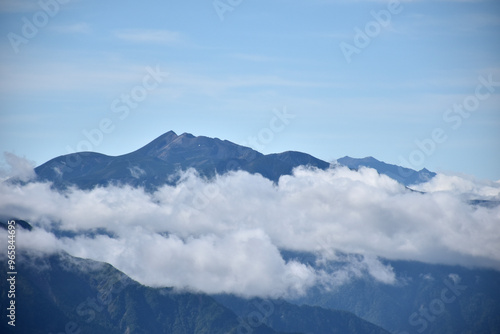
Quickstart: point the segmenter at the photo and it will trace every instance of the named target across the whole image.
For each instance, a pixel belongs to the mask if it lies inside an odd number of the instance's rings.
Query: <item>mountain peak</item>
[[[171,144],[179,138],[186,134],[179,136],[173,131],[168,131],[155,139],[151,142],[145,146],[134,152],[134,154],[138,153],[149,156],[157,156]]]
[[[171,130],[167,132],[158,137],[157,139],[153,140],[153,142],[160,139],[164,140],[168,142],[170,142],[174,140],[178,137],[180,137],[173,131]],[[186,133],[182,134],[185,135],[185,134]]]

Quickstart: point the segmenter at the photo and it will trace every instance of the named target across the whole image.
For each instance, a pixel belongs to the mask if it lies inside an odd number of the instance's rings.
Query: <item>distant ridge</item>
[[[383,174],[407,186],[423,183],[428,181],[433,178],[437,174],[424,168],[419,171],[395,165],[385,163],[372,157],[367,157],[360,159],[353,158],[346,156],[337,160],[339,164],[356,170],[362,167],[369,167],[377,170],[379,174]]]

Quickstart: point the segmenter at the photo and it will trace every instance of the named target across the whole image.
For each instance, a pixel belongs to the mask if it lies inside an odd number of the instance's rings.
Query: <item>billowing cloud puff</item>
[[[11,178],[22,181],[29,181],[35,177],[34,162],[28,160],[24,158],[19,157],[12,153],[8,152],[4,152],[4,158],[8,165],[8,169],[0,171],[0,178],[6,179],[7,178]]]
[[[212,293],[227,292],[247,296],[283,296],[300,295],[313,285],[334,288],[354,278],[367,277],[390,285],[397,281],[397,273],[379,258],[413,260],[435,263],[488,266],[500,269],[500,206],[471,206],[461,192],[471,193],[479,199],[494,199],[500,188],[496,183],[485,184],[467,180],[474,186],[458,187],[463,181],[441,177],[421,186],[427,193],[414,192],[372,169],[365,168],[355,171],[340,167],[326,171],[302,168],[296,169],[292,176],[283,176],[277,185],[259,175],[237,172],[226,174],[208,182],[191,171],[186,172],[177,186],[165,186],[153,193],[130,187],[107,187],[86,191],[73,189],[60,193],[50,189],[50,184],[32,183],[23,186],[0,184],[0,212],[29,220],[39,227],[29,235],[29,241],[19,242],[19,247],[66,251],[73,255],[108,262],[138,281],[151,286],[168,286]],[[298,259],[283,256],[284,249],[294,254],[305,252],[317,254],[317,263],[303,263]],[[455,184],[445,188],[442,184]]]
[[[447,192],[463,196],[470,199],[477,199],[477,198],[493,200],[500,200],[500,181],[478,180],[470,176],[464,175],[451,175],[439,174],[430,181],[413,187],[414,189],[426,192]]]
[[[174,235],[164,236],[143,231],[141,227],[135,227],[126,234],[117,239],[103,236],[91,239],[87,238],[77,238],[76,242],[69,239],[62,240],[64,249],[77,256],[96,259],[113,264],[144,284],[152,286],[171,286],[213,293],[227,292],[247,296],[263,296],[272,295],[276,297],[292,294],[300,294],[315,283],[314,272],[310,267],[295,261],[285,262],[282,258],[279,251],[266,234],[258,230],[246,230],[234,232],[219,236],[209,234],[198,237],[190,237],[184,240]]]

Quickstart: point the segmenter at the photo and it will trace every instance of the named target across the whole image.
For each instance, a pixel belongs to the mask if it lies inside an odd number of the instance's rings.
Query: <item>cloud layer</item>
[[[342,167],[324,171],[299,168],[290,176],[283,176],[277,185],[258,175],[236,172],[220,176],[211,182],[199,178],[193,170],[185,173],[177,187],[165,186],[153,194],[129,187],[108,187],[85,191],[74,189],[61,193],[51,190],[50,184],[38,183],[19,185],[0,184],[0,213],[27,219],[38,227],[32,232],[20,231],[18,247],[47,252],[63,249],[73,255],[108,262],[143,284],[154,286],[168,286],[212,293],[227,292],[247,296],[290,296],[303,294],[310,286],[320,284],[327,288],[334,288],[356,277],[369,277],[385,284],[397,282],[397,273],[379,258],[413,260],[435,263],[487,266],[500,269],[500,206],[492,207],[474,206],[467,203],[469,198],[500,200],[500,184],[492,182],[487,184],[457,176],[449,177],[440,175],[420,188],[425,194],[409,190],[395,181],[365,167],[356,172]],[[317,254],[316,263],[302,263],[297,259],[283,258],[282,250]],[[7,239],[2,231],[1,242]]]

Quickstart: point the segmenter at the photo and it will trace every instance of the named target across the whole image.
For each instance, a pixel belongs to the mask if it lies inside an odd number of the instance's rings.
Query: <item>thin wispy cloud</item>
[[[255,62],[271,62],[280,61],[281,59],[273,57],[262,55],[255,54],[235,53],[236,54],[231,54],[230,57],[246,61]]]
[[[75,24],[63,25],[51,26],[50,29],[58,33],[69,34],[86,34],[91,32],[92,30],[89,24],[85,23],[73,23]]]
[[[476,34],[485,29],[493,29],[500,24],[500,16],[493,13],[479,13],[473,12],[456,15],[455,17],[442,17],[434,13],[425,13],[415,12],[406,16],[406,20],[402,20],[398,22],[397,27],[394,31],[400,34],[416,37],[422,37],[429,33],[435,36],[461,36],[465,33],[470,34]]]
[[[117,61],[112,66],[106,66],[100,67],[94,63],[92,59],[86,59],[83,56],[79,65],[71,62],[49,60],[44,62],[44,66],[37,66],[30,68],[18,65],[8,66],[4,65],[0,65],[0,70],[4,78],[11,78],[11,80],[0,80],[0,86],[1,94],[6,95],[33,94],[46,93],[53,90],[80,93],[87,91],[93,91],[97,86],[102,93],[105,89],[112,89],[117,86],[128,85],[134,85],[138,83],[145,72],[145,66],[137,64],[125,63]],[[81,57],[75,53],[75,56]]]
[[[174,45],[178,45],[184,42],[184,38],[182,34],[178,32],[166,30],[157,30],[135,29],[127,29],[125,30],[116,31],[114,34],[117,38],[126,41],[136,43],[150,43],[159,44]]]

